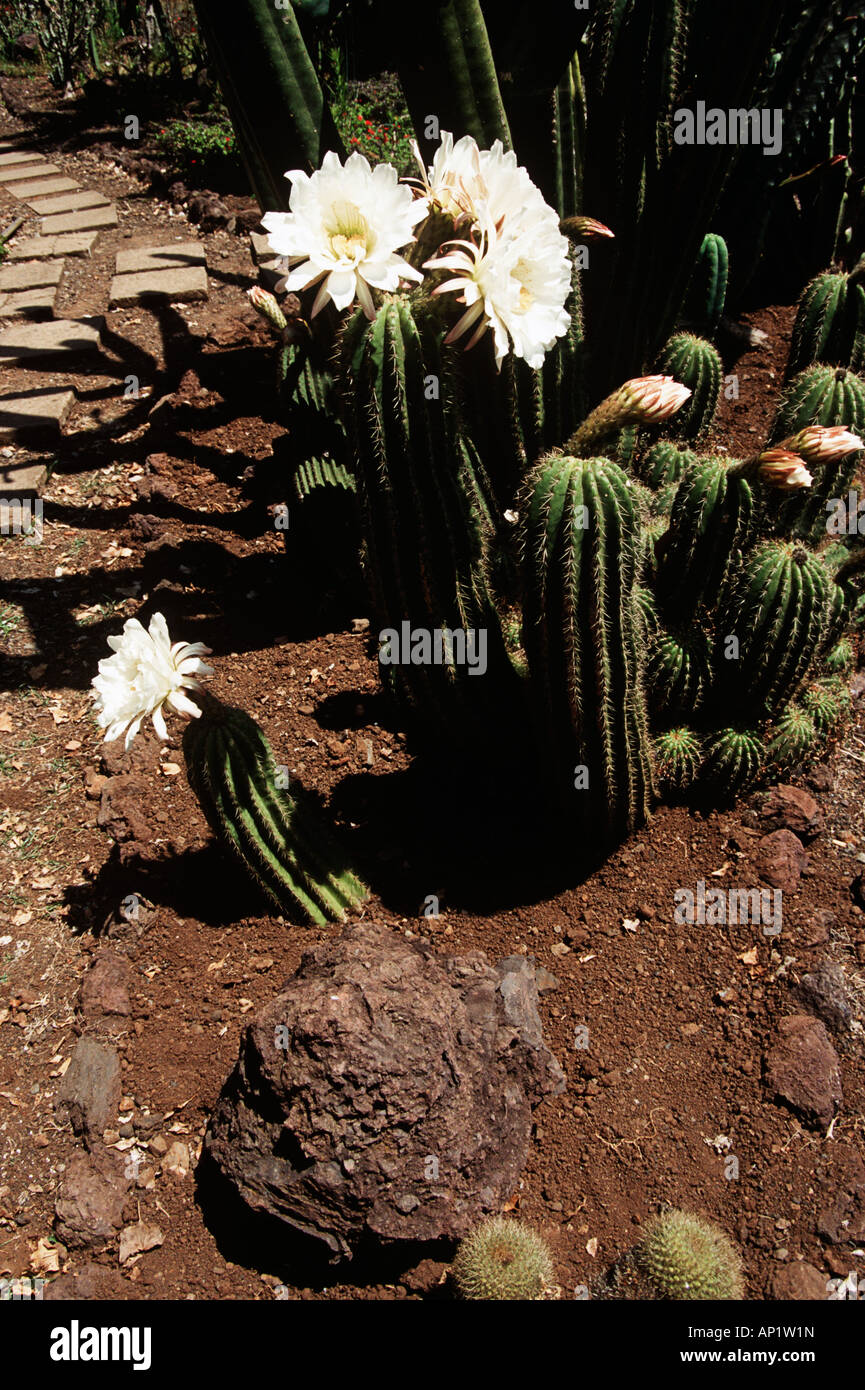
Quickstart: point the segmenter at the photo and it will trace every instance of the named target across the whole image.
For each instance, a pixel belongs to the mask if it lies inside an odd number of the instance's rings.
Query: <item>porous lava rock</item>
[[[244,1030],[237,1064],[218,1100],[205,1140],[206,1152],[250,1206],[317,1240],[332,1261],[353,1256],[364,1237],[386,1244],[460,1238],[486,1213],[497,1211],[514,1192],[527,1157],[533,1109],[544,1097],[564,1090],[564,1074],[542,1039],[533,963],[518,955],[493,965],[481,951],[458,957],[436,956],[429,943],[376,924],[359,924],[304,956],[296,974]]]

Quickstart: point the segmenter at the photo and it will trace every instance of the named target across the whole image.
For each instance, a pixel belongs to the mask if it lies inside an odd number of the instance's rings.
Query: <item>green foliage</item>
[[[333,98],[334,117],[347,153],[357,151],[367,157],[371,164],[390,162],[403,174],[417,174],[412,148],[413,128],[399,84],[391,76],[370,81],[348,83],[343,92]]]
[[[155,142],[158,149],[178,172],[187,178],[198,183],[219,182],[240,168],[233,128],[230,122],[224,119],[209,122],[179,119],[171,121],[157,132]]]
[[[348,866],[344,853],[332,838],[322,817],[277,786],[277,771],[269,743],[256,722],[245,712],[205,698],[201,718],[190,720],[184,733],[183,746],[189,780],[210,827],[278,911],[321,925],[340,919],[363,903],[368,891]]]
[[[52,81],[65,88],[69,88],[87,65],[90,57],[90,36],[103,19],[106,7],[103,0],[14,0],[15,22],[18,32],[31,31],[37,35]]]
[[[672,1300],[741,1300],[744,1296],[742,1263],[739,1254],[725,1233],[713,1224],[688,1212],[672,1209],[655,1218],[648,1226],[634,1252],[637,1262],[660,1297]]]
[[[536,1300],[542,1298],[554,1281],[552,1258],[548,1247],[541,1237],[524,1223],[498,1215],[484,1221],[460,1243],[451,1271],[460,1298],[475,1300]]]

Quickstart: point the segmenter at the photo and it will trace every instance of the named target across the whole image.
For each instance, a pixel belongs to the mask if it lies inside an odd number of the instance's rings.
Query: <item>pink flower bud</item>
[[[799,454],[809,463],[817,463],[836,459],[864,447],[860,437],[843,426],[824,427],[817,425],[811,425],[802,430],[789,441],[785,441],[791,449]]]
[[[783,491],[795,491],[812,486],[813,479],[799,455],[782,446],[776,446],[762,452],[759,456],[759,476],[765,484]]]
[[[255,285],[246,292],[251,303],[258,313],[267,320],[276,331],[280,332],[286,328],[286,318],[274,296],[259,285]]]
[[[621,394],[630,408],[634,410],[642,423],[656,423],[666,419],[680,409],[691,394],[690,389],[668,376],[660,375],[652,375],[627,381],[621,389]]]

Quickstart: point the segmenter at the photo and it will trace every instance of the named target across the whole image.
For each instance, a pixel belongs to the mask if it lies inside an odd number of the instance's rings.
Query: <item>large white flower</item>
[[[506,226],[500,231],[489,222],[481,231],[479,242],[466,240],[448,243],[448,253],[425,263],[428,269],[451,269],[458,273],[438,286],[434,293],[459,292],[466,309],[447,336],[446,342],[453,342],[477,325],[466,347],[471,347],[488,329],[492,329],[497,368],[510,349],[533,368],[540,368],[545,354],[567,330],[571,318],[563,307],[570,289],[570,263],[557,242],[565,240],[541,222],[535,228],[521,227],[517,235],[508,235]]]
[[[128,749],[146,715],[150,715],[158,737],[164,741],[168,736],[161,707],[166,704],[176,711],[192,717],[200,717],[201,709],[184,694],[184,690],[201,688],[195,676],[212,674],[212,668],[199,659],[211,651],[201,643],[177,643],[171,645],[165,618],[160,612],[153,616],[147,632],[136,618],[125,623],[122,635],[108,638],[108,644],[116,654],[99,662],[99,674],[92,682],[99,726],[106,729],[105,741],[112,741],[126,730],[125,747]]]
[[[422,280],[422,276],[396,252],[414,241],[413,228],[428,212],[427,198],[415,198],[409,188],[399,183],[396,169],[385,163],[372,167],[358,151],[352,154],[343,166],[335,152],[326,153],[321,168],[310,175],[298,169],[286,173],[292,184],[288,213],[269,212],[262,220],[275,253],[303,263],[292,268],[285,282],[288,291],[301,290],[323,280],[310,314],[316,315],[330,297],[339,311],[348,308],[357,298],[370,319],[375,313],[370,286],[390,292],[398,290],[400,279]]]
[[[479,150],[473,138],[465,136],[454,144],[451,135],[445,131],[424,184],[430,201],[456,217],[472,222],[470,239],[447,242],[441,255],[425,262],[425,269],[450,269],[457,274],[436,288],[436,293],[459,292],[466,309],[446,339],[453,342],[477,325],[466,347],[471,347],[487,329],[492,329],[497,367],[510,350],[534,368],[540,367],[546,352],[566,332],[571,319],[564,307],[572,286],[567,239],[560,233],[558,215],[544,200],[513,152],[505,152],[499,140],[487,151]]]

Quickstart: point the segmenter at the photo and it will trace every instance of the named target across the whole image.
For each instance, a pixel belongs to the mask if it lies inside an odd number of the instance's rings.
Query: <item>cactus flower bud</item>
[[[589,241],[615,237],[614,232],[602,223],[593,218],[584,216],[572,216],[561,220],[560,225],[560,231],[574,241]]]
[[[764,483],[781,491],[789,492],[812,486],[813,477],[806,467],[802,457],[785,447],[776,446],[762,452],[758,457],[758,474]]]
[[[261,316],[265,318],[274,330],[279,334],[283,332],[288,324],[286,318],[274,296],[259,285],[255,285],[247,291],[247,295],[252,305]]]
[[[812,425],[803,429],[790,439],[782,442],[780,447],[787,448],[800,455],[809,464],[834,460],[863,447],[863,441],[859,436],[841,425],[828,427]]]
[[[660,375],[652,375],[630,380],[620,389],[619,396],[633,413],[633,419],[642,423],[659,423],[678,411],[691,395],[691,390],[670,376]]]

